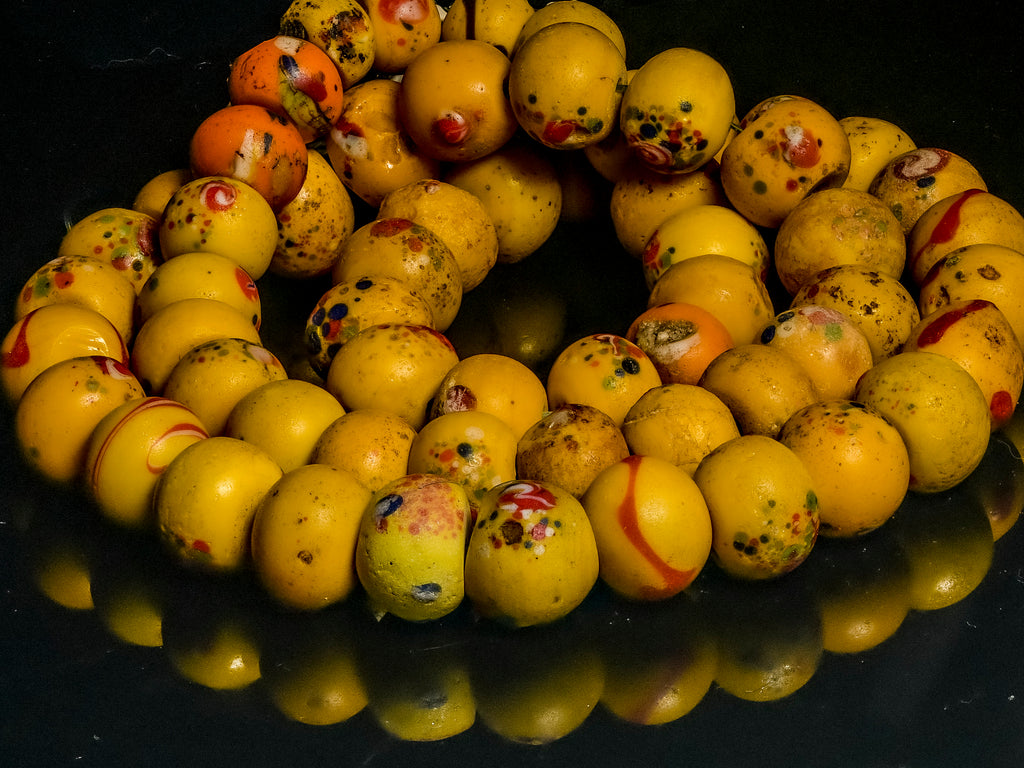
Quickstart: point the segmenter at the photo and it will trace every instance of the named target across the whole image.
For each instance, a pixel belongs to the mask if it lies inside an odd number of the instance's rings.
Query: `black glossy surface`
[[[114,532],[99,522],[86,497],[48,486],[25,468],[13,443],[10,408],[3,411],[0,529],[0,764],[13,766],[228,765],[481,765],[1017,766],[1024,754],[1024,531],[1019,523],[994,545],[992,565],[980,586],[953,607],[910,613],[892,639],[853,657],[815,652],[820,632],[816,601],[842,563],[841,581],[900,570],[894,552],[907,543],[906,527],[890,526],[854,548],[824,542],[804,569],[766,589],[726,584],[709,569],[688,599],[660,606],[626,606],[597,589],[581,610],[556,629],[510,636],[474,624],[464,611],[435,627],[374,626],[355,603],[315,618],[282,615],[251,584],[186,577],[164,560],[151,541]],[[65,225],[103,206],[129,206],[136,190],[155,173],[184,164],[188,137],[203,117],[226,101],[224,81],[231,57],[272,34],[287,2],[155,2],[17,3],[1,11],[15,51],[8,61],[0,146],[5,187],[0,246],[0,318],[10,327],[14,294],[33,270],[54,256]],[[1024,208],[1019,96],[1022,71],[1020,32],[1010,3],[982,2],[942,10],[886,3],[624,2],[600,2],[626,33],[630,67],[667,46],[700,47],[720,60],[733,76],[739,112],[779,92],[807,95],[840,117],[855,114],[886,118],[905,128],[919,145],[949,148],[976,164],[994,193]],[[504,689],[500,665],[515,660],[513,677],[541,676],[549,662],[555,669],[596,646],[604,662],[649,658],[664,649],[679,626],[713,633],[723,651],[777,663],[788,652],[810,649],[815,673],[805,685],[779,701],[753,704],[713,686],[692,712],[666,726],[632,726],[598,705],[582,725],[546,747],[512,744],[479,718],[468,731],[438,743],[408,743],[383,731],[369,707],[343,724],[310,727],[287,719],[269,700],[267,678],[290,668],[284,650],[322,630],[335,639],[352,635],[361,669],[378,692],[422,673],[444,648],[470,669],[479,705]],[[215,692],[188,681],[175,671],[166,648],[131,647],[110,635],[94,611],[71,612],[40,596],[32,570],[51,544],[65,537],[94,556],[96,584],[141,575],[168,589],[165,645],[201,643],[203,631],[237,610],[264,652],[265,678],[240,692]],[[930,527],[944,508],[967,527],[979,521],[975,492],[964,487],[955,494],[912,501],[902,518]],[[998,444],[979,484],[1019,500],[1020,463],[1006,463],[1007,444]],[[283,301],[271,301],[268,324],[300,322]],[[569,229],[551,244],[573,246],[579,233]],[[598,311],[580,325],[602,322]]]

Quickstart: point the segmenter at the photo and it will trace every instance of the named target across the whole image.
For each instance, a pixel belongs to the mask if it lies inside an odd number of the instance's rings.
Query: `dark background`
[[[69,612],[40,596],[30,574],[39,548],[67,533],[104,562],[146,564],[160,555],[97,524],[84,495],[49,486],[25,469],[12,438],[10,408],[4,408],[0,534],[0,764],[15,766],[120,765],[449,765],[980,766],[1017,766],[1024,755],[1024,536],[1019,525],[996,544],[991,571],[978,589],[950,609],[910,615],[895,636],[870,652],[848,657],[825,653],[812,680],[789,697],[770,703],[746,703],[714,687],[692,713],[663,727],[630,726],[599,707],[580,728],[546,747],[524,747],[506,741],[480,724],[442,743],[417,744],[389,737],[365,710],[346,724],[319,728],[291,723],[272,707],[258,685],[233,695],[206,690],[177,676],[163,649],[132,648],[111,637],[93,612]],[[34,270],[54,256],[66,226],[103,206],[129,206],[139,186],[160,171],[185,165],[188,138],[202,118],[226,102],[225,78],[231,58],[273,34],[287,2],[151,2],[8,2],[0,13],[7,36],[4,95],[0,100],[3,201],[0,211],[0,318],[10,327],[15,293]],[[786,93],[808,96],[838,116],[859,115],[885,118],[904,128],[919,146],[943,147],[963,155],[980,170],[992,192],[1023,209],[1021,117],[1021,36],[1015,4],[989,1],[952,6],[879,2],[813,3],[794,0],[786,3],[598,2],[623,28],[631,68],[663,48],[679,45],[701,49],[721,60],[733,78],[739,114],[765,97]],[[196,616],[231,604],[268,625],[294,630],[301,618],[276,616],[249,584],[214,585],[183,579],[176,588],[193,599]],[[602,629],[646,620],[598,592],[566,632]],[[558,241],[609,250],[608,227]],[[411,631],[406,658],[425,638]],[[802,595],[813,572],[790,586]],[[175,571],[155,566],[157,573],[175,580]]]

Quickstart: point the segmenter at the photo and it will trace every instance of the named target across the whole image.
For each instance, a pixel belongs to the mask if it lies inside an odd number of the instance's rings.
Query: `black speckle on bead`
[[[684,113],[689,113],[692,111],[693,107],[692,103],[688,101],[682,101],[679,105],[680,111]]]
[[[403,497],[398,494],[387,494],[378,501],[374,508],[374,515],[377,520],[382,519],[387,517],[396,512],[402,505],[404,501]]]
[[[347,304],[341,303],[331,306],[327,314],[328,317],[332,320],[340,320],[347,316],[348,312]]]
[[[310,318],[310,324],[312,325],[319,326],[324,320],[326,316],[325,310],[320,306],[313,314]]]
[[[761,344],[769,344],[773,339],[776,333],[776,326],[773,324],[764,328],[759,339]]]
[[[463,442],[458,444],[456,450],[459,456],[465,459],[470,458],[473,454],[473,446],[469,443]]]
[[[627,357],[622,361],[622,369],[627,373],[633,375],[640,373],[641,369],[639,362],[635,358]]]
[[[792,311],[786,311],[778,315],[776,319],[779,324],[787,322],[795,317],[796,312]]]
[[[639,131],[642,138],[647,139],[652,139],[656,137],[658,132],[656,126],[644,122],[640,127]]]
[[[760,139],[764,137],[764,133],[763,130],[759,129],[754,132],[754,138],[756,139]]]
[[[934,176],[928,176],[919,179],[916,183],[919,188],[927,188],[933,185],[936,180]]]
[[[355,288],[359,290],[366,290],[372,287],[374,283],[372,279],[368,278],[364,278],[359,280],[355,284]]]

